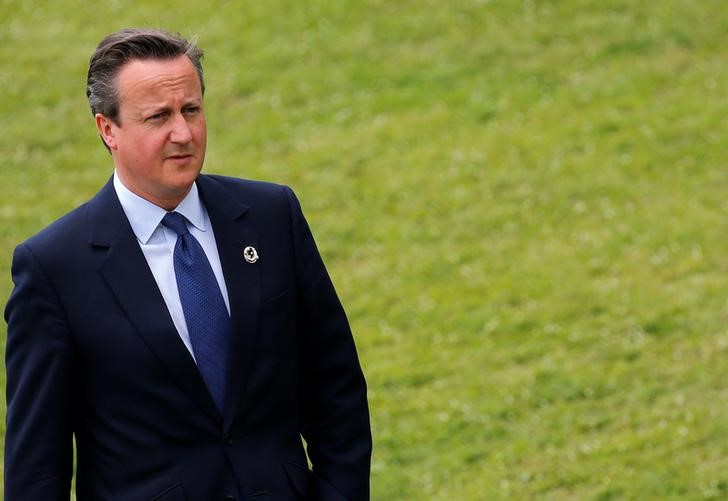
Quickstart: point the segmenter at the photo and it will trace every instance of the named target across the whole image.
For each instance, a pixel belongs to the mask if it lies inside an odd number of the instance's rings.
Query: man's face
[[[207,134],[200,81],[197,72],[189,59],[184,55],[172,60],[132,60],[121,67],[116,78],[116,86],[120,97],[118,125],[101,114],[96,114],[96,124],[105,142],[110,148],[117,172],[125,186],[138,195],[155,204],[170,210],[177,206],[187,193],[201,170],[205,155]]]

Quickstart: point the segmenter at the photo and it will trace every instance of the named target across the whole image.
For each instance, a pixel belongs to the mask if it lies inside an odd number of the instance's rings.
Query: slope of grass
[[[353,325],[369,383],[375,442],[372,484],[374,499],[717,499],[728,497],[728,369],[728,282],[726,124],[728,101],[725,38],[728,16],[720,1],[490,1],[188,2],[112,2],[100,8],[66,0],[55,2],[0,2],[0,159],[0,303],[11,291],[9,268],[12,246],[92,195],[111,173],[111,163],[94,132],[84,97],[86,62],[94,46],[106,32],[128,25],[160,26],[197,37],[207,52],[208,171],[285,182],[297,190]]]

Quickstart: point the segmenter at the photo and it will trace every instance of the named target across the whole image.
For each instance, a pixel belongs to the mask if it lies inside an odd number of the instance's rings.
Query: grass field
[[[199,38],[205,58],[209,137],[206,171],[288,183],[297,191],[351,320],[369,384],[375,446],[372,481],[373,499],[728,499],[728,159],[728,9],[720,0],[384,1],[107,2],[97,5],[77,1],[37,2],[0,0],[0,305],[11,291],[9,268],[13,246],[91,196],[111,174],[111,162],[94,131],[84,94],[87,59],[102,35],[127,25],[159,26]]]

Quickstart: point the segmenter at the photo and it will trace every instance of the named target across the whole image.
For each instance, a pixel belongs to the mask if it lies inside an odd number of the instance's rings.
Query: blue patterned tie
[[[168,212],[162,220],[162,224],[174,231],[178,235],[173,254],[174,267],[179,293],[192,347],[199,370],[219,410],[223,413],[230,331],[230,320],[223,297],[212,269],[201,245],[188,230],[184,216],[176,212]]]

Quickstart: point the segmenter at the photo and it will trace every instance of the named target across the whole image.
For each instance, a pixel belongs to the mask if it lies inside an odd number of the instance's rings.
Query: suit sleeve
[[[317,248],[298,201],[290,188],[286,188],[291,213],[295,254],[298,295],[299,342],[300,412],[302,423],[301,433],[307,443],[307,452],[316,476],[326,481],[349,500],[369,500],[370,461],[372,446],[366,385],[347,318]]]
[[[70,346],[68,327],[57,296],[39,262],[27,245],[21,244],[13,254],[12,275],[15,286],[5,310],[5,318],[8,324],[6,350],[6,392],[7,404],[4,469],[5,499],[9,501],[26,500],[69,500],[73,459],[72,432],[72,383],[73,351]]]

